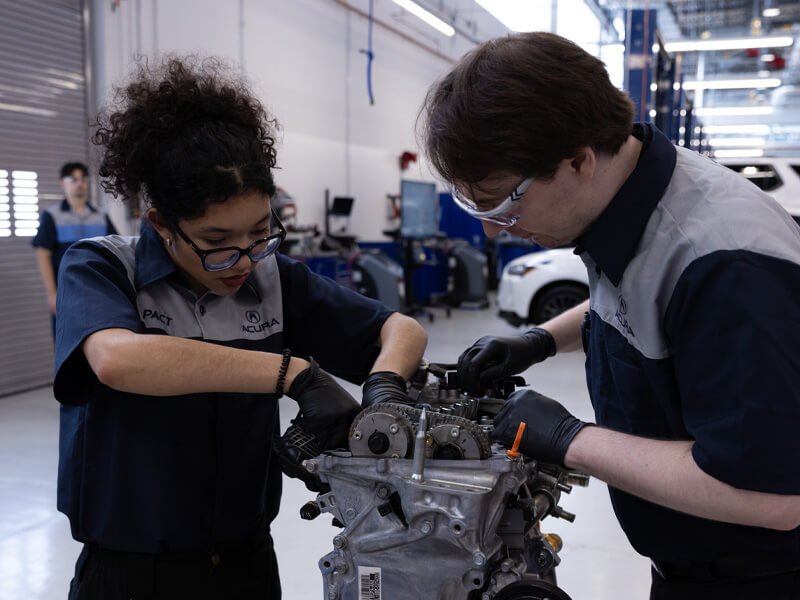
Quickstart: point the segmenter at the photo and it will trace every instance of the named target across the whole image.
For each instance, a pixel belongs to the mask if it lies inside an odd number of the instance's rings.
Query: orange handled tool
[[[512,458],[516,458],[520,456],[520,452],[518,450],[526,425],[526,422],[521,422],[517,432],[511,449],[507,450],[508,456]]]

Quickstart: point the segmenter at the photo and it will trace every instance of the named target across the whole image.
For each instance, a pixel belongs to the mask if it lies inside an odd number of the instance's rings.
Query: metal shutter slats
[[[72,160],[88,162],[88,136],[84,61],[82,0],[0,0],[0,106],[9,105],[17,110],[0,109],[0,170],[26,170],[38,172],[39,211],[58,202],[62,198],[57,174],[63,163]],[[48,384],[53,378],[53,350],[51,326],[44,288],[39,278],[35,251],[30,245],[31,237],[0,238],[0,329],[0,396]]]

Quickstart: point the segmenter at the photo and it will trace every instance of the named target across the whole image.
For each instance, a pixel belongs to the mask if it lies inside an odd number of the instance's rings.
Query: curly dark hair
[[[478,183],[494,172],[509,171],[522,177],[534,175],[541,180],[552,179],[561,160],[573,157],[579,148],[589,146],[599,152],[615,154],[632,132],[634,108],[631,98],[611,84],[603,62],[564,38],[545,31],[510,35],[487,41],[464,56],[451,71],[430,88],[418,117],[417,134],[433,167],[449,182]]]
[[[241,78],[231,76],[229,68],[220,59],[168,56],[158,65],[152,66],[140,59],[130,82],[115,89],[114,103],[98,115],[92,142],[104,148],[99,172],[104,190],[136,207],[141,199],[156,209],[173,230],[179,219],[190,219],[202,216],[210,202],[224,202],[233,196],[248,192],[260,192],[272,197],[276,190],[271,171],[276,162],[275,137],[277,122],[269,116]]]

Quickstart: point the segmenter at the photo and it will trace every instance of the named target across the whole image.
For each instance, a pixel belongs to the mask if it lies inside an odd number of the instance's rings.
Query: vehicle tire
[[[532,324],[541,324],[585,300],[589,297],[588,289],[584,285],[577,283],[564,282],[553,285],[540,292],[532,301],[529,317]]]

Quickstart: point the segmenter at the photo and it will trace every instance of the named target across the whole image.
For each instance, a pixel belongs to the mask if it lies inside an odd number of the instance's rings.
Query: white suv
[[[516,327],[524,323],[540,324],[579,303],[589,297],[588,278],[584,263],[570,248],[549,249],[522,256],[510,262],[504,267],[499,286],[497,298],[500,316]]]

